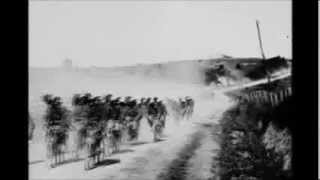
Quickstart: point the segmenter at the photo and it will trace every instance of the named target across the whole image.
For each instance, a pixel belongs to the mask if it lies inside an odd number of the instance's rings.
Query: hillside
[[[214,157],[218,162],[220,168],[219,173],[222,179],[292,179],[291,159],[293,154],[292,149],[292,139],[293,125],[292,116],[289,112],[293,110],[291,94],[275,105],[271,105],[258,99],[249,101],[243,100],[237,100],[234,106],[225,112],[220,125],[221,130],[219,135],[221,148],[218,154],[218,157]],[[227,93],[231,97],[235,97],[239,95],[245,95],[251,92],[264,90],[273,93],[278,92],[291,86],[291,78],[282,79],[274,81],[268,85],[263,84]]]
[[[45,80],[49,81],[53,78],[70,78],[74,77],[75,79],[89,76],[99,78],[108,77],[131,76],[140,77],[138,78],[144,77],[160,79],[164,79],[172,81],[185,82],[190,83],[209,84],[212,82],[216,82],[215,78],[209,77],[214,74],[220,77],[228,77],[234,80],[238,81],[246,79],[253,80],[260,79],[266,76],[263,68],[265,67],[272,72],[279,70],[283,68],[287,68],[291,65],[289,61],[280,57],[271,58],[264,62],[262,59],[256,58],[234,58],[226,57],[224,58],[197,60],[187,60],[153,64],[143,64],[121,67],[102,67],[80,68],[67,69],[57,68],[30,68],[29,75],[31,80],[35,81],[40,80]]]

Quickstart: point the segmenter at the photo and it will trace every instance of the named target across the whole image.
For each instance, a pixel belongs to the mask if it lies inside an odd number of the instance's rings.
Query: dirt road
[[[83,160],[76,162],[68,163],[49,170],[42,161],[35,161],[29,165],[29,171],[30,179],[108,179],[127,180],[137,179],[141,180],[164,179],[168,179],[172,173],[172,168],[175,172],[182,171],[188,172],[182,178],[188,177],[188,179],[206,179],[211,176],[210,168],[212,163],[208,157],[212,156],[212,149],[216,148],[216,145],[208,135],[210,131],[209,125],[217,122],[220,116],[231,104],[227,97],[221,93],[214,94],[210,91],[204,92],[195,97],[196,104],[193,118],[189,122],[183,121],[178,123],[169,117],[164,139],[156,143],[152,142],[152,138],[151,131],[147,131],[141,132],[141,137],[138,142],[124,145],[121,152],[111,156],[98,167],[89,171],[84,171],[83,164]],[[146,121],[143,121],[141,129],[148,129]],[[190,151],[194,151],[189,155],[184,155]],[[178,162],[180,158],[184,162]],[[198,143],[195,147],[193,143]]]
[[[168,118],[168,122],[166,126],[164,140],[156,143],[152,142],[152,135],[145,120],[142,123],[141,127],[144,131],[140,132],[141,136],[137,142],[123,145],[120,152],[109,157],[96,168],[89,171],[84,171],[84,164],[83,159],[77,162],[67,163],[52,169],[48,169],[42,160],[34,160],[29,165],[29,171],[30,179],[90,179],[121,180],[159,180],[176,179],[199,180],[205,180],[214,177],[214,172],[211,167],[214,163],[213,158],[218,147],[217,143],[212,136],[213,127],[217,124],[221,116],[233,103],[229,98],[224,95],[226,89],[217,91],[216,92],[209,88],[203,89],[193,96],[195,99],[195,109],[193,118],[189,121],[183,121],[178,123],[171,117]],[[45,152],[43,146],[34,144],[32,149],[33,153],[37,152],[36,149],[40,152]],[[263,80],[258,83],[264,83]]]

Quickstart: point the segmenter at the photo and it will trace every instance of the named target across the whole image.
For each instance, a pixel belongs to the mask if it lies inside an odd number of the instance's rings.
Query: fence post
[[[262,103],[262,100],[261,91],[258,91],[258,95],[259,103]]]
[[[279,101],[282,102],[284,101],[283,94],[283,90],[282,90],[280,91],[279,92]]]
[[[278,105],[279,103],[278,98],[278,94],[276,92],[274,95],[275,101],[275,105]]]
[[[271,92],[268,92],[268,96],[269,102],[273,107],[273,100]]]
[[[286,98],[285,91],[286,93],[285,89],[281,92],[282,96],[282,99],[285,100],[286,100]]]
[[[255,92],[253,90],[252,94],[253,98],[253,102],[257,101],[256,100]]]
[[[257,91],[254,92],[255,101],[257,104],[258,100],[258,96]]]
[[[287,99],[287,89],[288,88],[284,89],[283,94],[283,98],[286,99]]]
[[[275,95],[272,91],[271,95],[272,97],[272,102],[273,106],[276,106],[276,102]]]
[[[288,90],[289,94],[287,95],[291,96],[292,94],[292,88],[290,87],[288,88],[289,92]]]
[[[268,96],[266,95],[268,95],[266,91],[263,91],[263,97],[264,103],[267,103],[268,101]]]

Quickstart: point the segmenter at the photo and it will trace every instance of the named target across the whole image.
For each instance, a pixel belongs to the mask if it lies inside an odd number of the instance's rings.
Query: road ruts
[[[157,175],[164,171],[165,168],[170,166],[171,162],[179,156],[181,150],[189,143],[190,139],[194,133],[197,129],[195,126],[189,123],[179,129],[180,133],[176,133],[174,137],[171,136],[169,140],[161,141],[156,143],[152,143],[148,145],[149,147],[144,150],[140,152],[138,156],[133,157],[133,159],[125,165],[116,170],[107,176],[106,179],[111,180],[153,180],[157,179]]]
[[[201,131],[198,131],[191,135],[191,136],[190,140],[184,146],[175,159],[171,161],[171,162],[167,168],[157,176],[157,180],[181,180],[185,179],[187,175],[188,169],[189,160],[193,157],[197,149],[200,147],[202,139],[203,139],[205,134]]]
[[[216,129],[217,124],[211,123],[200,124],[201,128],[201,132],[202,131],[204,135],[203,137],[204,137],[201,141],[201,145],[195,152],[194,156],[189,160],[188,167],[187,175],[185,179],[188,180],[216,180],[217,178],[217,174],[215,173],[216,169],[214,166],[216,163],[213,157],[215,157],[219,147],[218,142],[214,136],[213,132],[215,132],[217,128]]]

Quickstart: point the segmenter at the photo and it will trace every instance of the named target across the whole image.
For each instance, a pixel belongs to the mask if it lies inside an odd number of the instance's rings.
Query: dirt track
[[[189,122],[184,121],[179,124],[174,121],[172,117],[169,117],[165,134],[166,135],[162,141],[156,143],[152,142],[152,136],[149,130],[141,132],[141,137],[137,143],[123,145],[120,153],[112,155],[96,168],[89,171],[84,171],[83,160],[65,164],[53,169],[49,170],[41,160],[34,160],[29,165],[29,171],[30,179],[90,179],[123,180],[156,180],[177,179],[204,180],[214,176],[212,166],[215,162],[212,161],[215,151],[218,147],[212,136],[212,126],[215,126],[218,122],[222,113],[230,107],[233,103],[220,91],[213,92],[210,88],[201,91],[194,95],[196,104],[193,118]],[[141,129],[148,129],[146,121],[142,121]],[[32,146],[36,147],[36,143],[29,148],[32,150]]]
[[[148,180],[157,179],[168,179],[173,168],[177,171],[184,171],[188,174],[181,176],[182,178],[189,177],[189,179],[195,179],[191,177],[207,178],[211,176],[209,168],[211,165],[211,161],[206,161],[212,158],[206,158],[205,155],[211,156],[211,148],[216,145],[212,142],[212,138],[208,138],[209,129],[205,125],[217,122],[219,115],[231,105],[229,100],[221,93],[217,93],[213,95],[209,90],[208,92],[203,92],[197,96],[195,100],[196,104],[193,119],[187,122],[183,121],[178,124],[170,117],[169,117],[164,140],[156,143],[152,142],[152,138],[151,132],[142,132],[140,140],[133,144],[127,144],[122,147],[122,152],[111,156],[100,166],[87,172],[83,168],[83,161],[69,163],[50,170],[45,167],[44,162],[30,164],[30,179],[45,179],[49,178],[60,179],[115,179],[119,180],[130,179]],[[186,155],[190,148],[197,141],[197,146],[193,147],[194,152],[190,155]],[[143,121],[141,129],[148,129],[146,122]],[[185,157],[188,157],[182,162],[176,162]],[[182,164],[185,169],[180,169],[183,167],[176,167]],[[199,172],[199,166],[203,167]],[[215,114],[215,118],[211,117]]]

